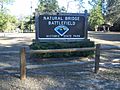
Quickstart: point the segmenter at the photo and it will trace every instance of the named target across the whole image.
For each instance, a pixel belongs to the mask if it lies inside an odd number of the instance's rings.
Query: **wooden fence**
[[[97,73],[99,69],[100,55],[100,51],[103,50],[101,51],[106,50],[113,50],[111,49],[116,50],[114,49],[119,50],[120,50],[120,47],[101,47],[101,46],[100,44],[96,44],[96,45],[97,46],[93,47],[88,48],[90,47],[86,48],[75,48],[61,49],[57,49],[43,50],[34,50],[26,51],[25,48],[22,48],[20,51],[20,67],[7,67],[10,68],[20,68],[20,78],[21,80],[25,80],[26,78],[26,71],[27,67],[28,69],[32,68],[33,69],[43,67],[50,67],[61,66],[65,66],[78,65],[82,63],[74,62],[76,63],[71,63],[57,64],[43,65],[34,65],[36,66],[32,65],[26,65],[26,53],[31,53],[29,54],[38,53],[53,53],[57,52],[55,53],[60,52],[73,52],[88,51],[95,51],[95,65],[94,72]],[[11,54],[9,53],[17,54],[15,53],[19,54],[19,52],[17,51],[9,51],[5,52],[7,51],[3,51],[1,52],[0,53],[1,54]]]
[[[30,52],[30,54],[37,53],[51,53],[66,52],[73,52],[88,51],[95,51],[95,67],[94,72],[97,73],[99,69],[100,55],[100,44],[96,44],[96,47],[92,47],[82,48],[75,48],[61,49],[56,49],[42,50],[30,50],[29,54]],[[22,48],[21,51],[20,68],[20,78],[21,80],[25,80],[26,78],[26,52],[25,48]],[[75,64],[73,65],[79,64],[81,63],[73,63],[69,64],[67,63],[65,64],[59,64],[59,66],[63,66],[70,65],[68,66]],[[49,67],[53,66],[58,66],[56,64],[53,64],[49,65]],[[43,65],[43,67],[48,67],[47,65]],[[36,68],[38,68],[37,66]]]

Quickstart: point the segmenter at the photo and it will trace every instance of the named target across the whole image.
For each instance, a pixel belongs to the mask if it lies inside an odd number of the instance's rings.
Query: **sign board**
[[[59,39],[57,40],[61,39],[59,40],[64,39],[62,40],[70,39],[68,40],[73,39],[85,39],[86,37],[86,17],[83,15],[76,15],[72,14],[74,15],[39,15],[37,19],[37,29],[36,36],[37,34],[37,39],[42,40],[52,40],[50,39],[54,40]]]

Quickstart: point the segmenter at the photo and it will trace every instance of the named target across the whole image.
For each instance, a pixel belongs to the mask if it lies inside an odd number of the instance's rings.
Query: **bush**
[[[94,47],[94,45],[95,47],[94,42],[90,41],[82,41],[78,42],[34,42],[30,45],[30,49],[35,50],[41,50],[54,49],[58,49],[73,48],[77,48],[90,47]],[[57,58],[62,57],[60,58],[65,57],[85,57],[90,56],[94,54],[94,51],[85,51],[81,52],[69,52],[65,53],[67,52],[61,53],[48,53],[42,54],[44,53],[40,54],[32,54],[32,57],[43,58]]]

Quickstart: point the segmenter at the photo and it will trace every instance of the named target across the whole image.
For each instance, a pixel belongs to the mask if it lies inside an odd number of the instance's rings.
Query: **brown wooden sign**
[[[42,40],[46,39],[50,40],[51,39],[70,39],[68,40],[73,39],[85,39],[86,37],[86,15],[82,14],[83,15],[77,15],[71,14],[73,15],[39,15],[38,17],[37,32],[36,30],[37,39],[42,39]]]

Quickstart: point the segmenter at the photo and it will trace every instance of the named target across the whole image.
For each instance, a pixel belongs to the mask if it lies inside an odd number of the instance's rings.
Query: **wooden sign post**
[[[25,80],[26,78],[26,53],[25,48],[22,48],[20,54],[21,52],[20,65],[20,78],[21,80]]]
[[[100,44],[96,44],[96,45],[95,58],[95,73],[97,73],[99,69],[100,56]]]

